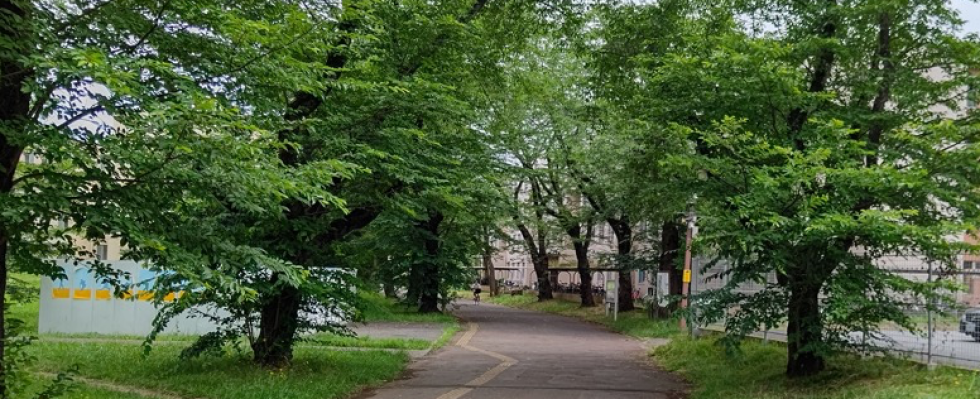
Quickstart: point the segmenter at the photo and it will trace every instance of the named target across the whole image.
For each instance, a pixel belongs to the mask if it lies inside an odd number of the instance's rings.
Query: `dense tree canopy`
[[[89,243],[119,237],[129,259],[144,261],[163,272],[160,287],[180,286],[187,294],[172,302],[156,298],[163,311],[155,322],[159,333],[173,316],[210,304],[223,311],[212,316],[222,327],[188,350],[188,356],[247,336],[258,364],[287,366],[303,331],[344,329],[314,314],[327,312],[357,319],[359,300],[352,287],[398,286],[418,311],[433,312],[475,278],[474,259],[488,251],[487,232],[514,228],[535,269],[539,300],[551,300],[550,253],[573,248],[584,307],[593,305],[591,243],[597,225],[611,225],[620,269],[657,268],[671,273],[671,293],[680,294],[678,259],[681,216],[692,203],[701,220],[695,251],[713,260],[729,262],[724,288],[706,293],[706,317],[726,320],[731,343],[759,329],[789,322],[788,375],[819,373],[829,352],[853,345],[847,334],[889,321],[913,328],[895,295],[942,296],[941,283],[916,283],[876,266],[882,255],[910,253],[952,269],[956,253],[976,249],[950,237],[978,228],[980,171],[975,96],[980,59],[977,37],[962,35],[960,17],[941,0],[722,1],[668,0],[647,3],[503,0],[297,2],[261,0],[228,3],[205,0],[0,0],[0,288],[13,300],[10,272],[59,277],[55,259],[92,259]],[[20,323],[0,317],[0,398],[23,389],[22,345],[14,345]],[[127,278],[104,262],[92,262],[96,275],[125,292]],[[629,273],[621,274],[621,311],[632,309]],[[752,295],[737,288],[772,277],[777,281]],[[636,260],[640,245],[660,258],[656,266]]]

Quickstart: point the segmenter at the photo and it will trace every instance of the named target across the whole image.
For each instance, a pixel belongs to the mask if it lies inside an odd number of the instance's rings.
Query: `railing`
[[[914,255],[887,256],[879,260],[879,266],[898,276],[915,281],[932,281],[943,280],[957,283],[965,289],[959,292],[943,292],[954,299],[948,303],[935,303],[928,306],[921,297],[895,297],[896,302],[905,303],[905,313],[916,327],[913,332],[891,323],[882,323],[873,331],[854,331],[849,334],[849,340],[928,364],[941,364],[976,369],[980,369],[980,309],[971,310],[972,307],[980,305],[980,270],[974,269],[945,270],[941,273],[922,258]],[[694,296],[726,285],[729,281],[724,275],[727,265],[720,262],[707,271],[698,266],[707,260],[695,258],[693,267],[695,271],[691,284],[691,291]],[[760,331],[753,335],[766,340],[786,341],[786,334],[784,325],[767,331]],[[768,284],[776,284],[775,277],[771,275],[766,284],[742,284],[736,290],[749,294],[759,292]],[[710,325],[697,327],[718,330],[724,330],[723,321]],[[698,301],[694,300],[691,304],[696,315]],[[961,258],[960,265],[965,264]]]

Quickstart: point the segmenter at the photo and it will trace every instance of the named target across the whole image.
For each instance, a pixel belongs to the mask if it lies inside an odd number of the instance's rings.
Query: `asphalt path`
[[[463,329],[454,342],[410,365],[403,378],[364,394],[361,398],[392,399],[543,399],[547,398],[590,399],[678,399],[686,397],[686,386],[677,376],[659,369],[651,362],[643,342],[609,331],[602,327],[571,318],[486,304],[464,304],[455,313],[464,320]]]

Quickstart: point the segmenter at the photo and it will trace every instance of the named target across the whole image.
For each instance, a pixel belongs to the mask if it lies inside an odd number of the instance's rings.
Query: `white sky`
[[[980,4],[972,0],[951,0],[953,7],[960,11],[962,19],[966,21],[964,28],[968,33],[980,33]]]

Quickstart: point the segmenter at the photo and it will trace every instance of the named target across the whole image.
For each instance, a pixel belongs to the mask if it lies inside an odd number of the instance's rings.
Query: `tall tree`
[[[683,41],[664,55],[649,58],[641,72],[649,120],[661,124],[650,136],[683,133],[692,139],[689,151],[670,160],[677,167],[676,182],[697,188],[702,250],[730,263],[726,287],[707,294],[707,315],[718,319],[728,310],[727,328],[732,339],[788,320],[788,376],[806,376],[822,371],[830,350],[857,345],[847,337],[850,331],[889,320],[914,329],[895,298],[898,292],[935,297],[941,293],[928,283],[915,282],[878,267],[876,260],[887,254],[911,254],[954,269],[956,253],[968,246],[947,238],[974,227],[977,220],[977,142],[974,110],[965,108],[966,89],[976,84],[973,73],[979,60],[976,42],[956,36],[961,22],[943,1],[907,1],[839,2],[830,0],[813,3],[772,1],[740,2],[687,14],[681,21]],[[773,274],[777,281],[754,294],[738,292],[739,285],[762,280]],[[753,15],[766,21],[766,33],[756,35],[751,24]],[[706,171],[704,182],[696,179],[698,169]]]

